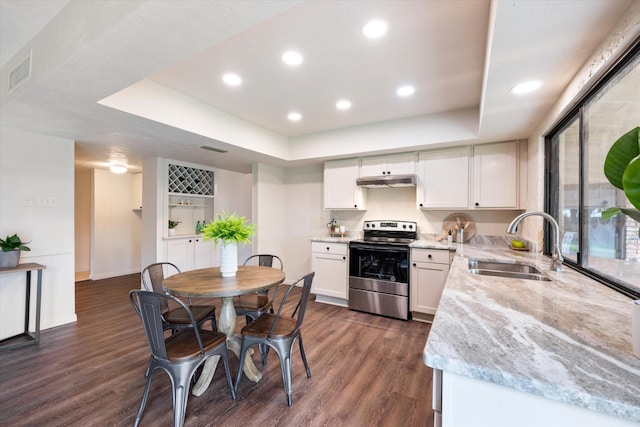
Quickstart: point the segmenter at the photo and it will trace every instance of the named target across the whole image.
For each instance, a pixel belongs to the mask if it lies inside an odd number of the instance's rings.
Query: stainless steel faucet
[[[526,212],[516,217],[509,225],[506,231],[510,234],[515,234],[517,230],[518,225],[521,221],[523,219],[529,216],[540,216],[548,220],[552,224],[554,235],[554,243],[552,253],[552,259],[550,269],[552,271],[562,271],[563,258],[560,249],[560,232],[558,223],[553,217],[545,212],[539,211],[533,211],[531,212]]]

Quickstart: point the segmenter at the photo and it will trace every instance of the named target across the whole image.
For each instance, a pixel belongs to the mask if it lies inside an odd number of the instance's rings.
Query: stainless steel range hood
[[[371,176],[358,178],[356,181],[357,185],[362,187],[369,188],[399,187],[410,187],[416,185],[416,176],[413,174],[407,174],[405,175],[391,175]]]

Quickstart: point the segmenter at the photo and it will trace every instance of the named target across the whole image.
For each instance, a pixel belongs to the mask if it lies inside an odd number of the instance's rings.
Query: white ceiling
[[[0,0],[0,58],[3,76],[0,124],[77,141],[76,164],[103,168],[114,153],[124,154],[130,166],[139,170],[143,158],[160,156],[247,172],[254,160],[286,167],[363,154],[417,150],[427,147],[528,138],[571,79],[634,0],[552,0],[502,1],[477,0],[315,1],[46,1]],[[32,52],[32,79],[10,94],[6,87],[7,74]],[[364,39],[359,30],[371,18],[383,18],[390,24],[386,37],[376,40]],[[508,92],[516,83],[532,79],[543,80],[543,88],[534,94],[519,98]],[[288,48],[298,50],[305,58],[298,68],[287,68],[279,58]],[[221,83],[222,72],[233,71],[243,76],[243,85],[232,89]],[[405,100],[395,96],[395,88],[408,82],[416,87],[416,94]],[[335,102],[345,97],[354,104],[348,112],[336,111]],[[294,109],[304,116],[298,123],[289,122],[285,116]],[[224,154],[201,150],[202,144],[229,150]]]

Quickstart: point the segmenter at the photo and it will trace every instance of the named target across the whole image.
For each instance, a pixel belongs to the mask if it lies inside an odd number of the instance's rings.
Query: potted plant
[[[168,222],[169,236],[174,236],[176,231],[175,228],[181,223],[180,221],[176,221],[169,219]]]
[[[15,267],[19,264],[19,260],[21,251],[30,251],[30,248],[26,246],[26,242],[22,242],[20,238],[16,233],[15,235],[9,236],[5,239],[0,239],[0,247],[2,250],[0,253],[0,268]]]
[[[604,220],[610,218],[619,213],[623,213],[636,221],[640,222],[640,127],[636,127],[620,137],[612,146],[609,151],[605,160],[604,167],[604,174],[612,185],[624,191],[626,197],[634,208],[620,207],[613,207],[603,211],[601,219]],[[638,235],[640,238],[640,229]]]
[[[237,269],[237,243],[246,244],[250,242],[250,237],[254,235],[256,231],[256,225],[248,223],[245,216],[240,216],[235,213],[224,213],[224,218],[221,214],[217,214],[217,219],[205,225],[202,229],[203,238],[206,240],[213,240],[217,246],[218,241],[222,241],[220,266],[220,270],[223,277],[228,277],[235,276]]]

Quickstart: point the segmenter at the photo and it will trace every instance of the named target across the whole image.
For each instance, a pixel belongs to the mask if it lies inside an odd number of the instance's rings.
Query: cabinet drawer
[[[440,250],[436,249],[432,250],[424,250],[422,249],[418,250],[414,249],[411,253],[411,262],[428,262],[441,264],[445,264],[449,265],[450,261],[450,254],[448,250]]]
[[[318,242],[312,242],[312,252],[317,253],[327,253],[341,255],[347,255],[347,243],[340,243]]]

